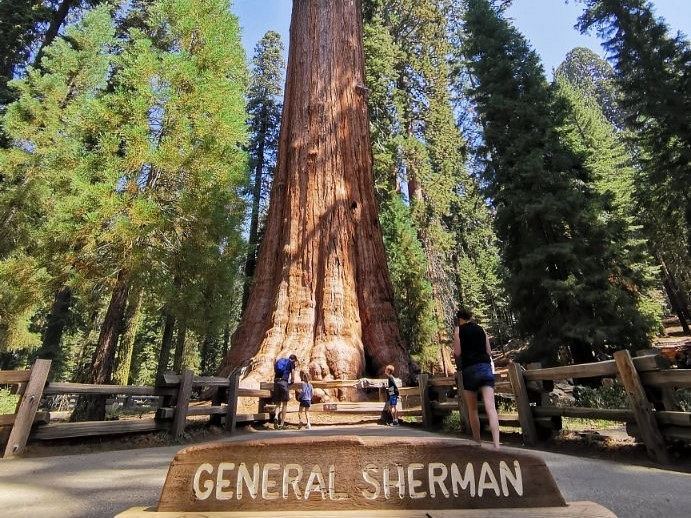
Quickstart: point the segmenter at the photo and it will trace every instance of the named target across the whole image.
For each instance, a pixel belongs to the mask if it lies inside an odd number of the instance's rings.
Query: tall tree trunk
[[[174,359],[173,371],[178,374],[182,373],[183,362],[185,349],[185,344],[187,329],[185,326],[180,326],[178,330]]]
[[[117,349],[117,365],[113,377],[114,384],[119,385],[127,385],[129,381],[132,357],[137,333],[142,314],[142,305],[143,299],[141,290],[137,290],[130,298],[125,315],[125,331],[123,336]]]
[[[175,318],[166,307],[163,312],[164,318],[164,325],[158,364],[157,369],[157,376],[167,371],[170,358],[170,354],[172,347],[172,343],[175,324]]]
[[[72,292],[70,286],[63,286],[56,292],[50,314],[47,320],[46,326],[43,334],[42,345],[38,352],[37,357],[44,359],[48,359],[52,361],[50,376],[51,381],[58,378],[63,364],[61,353],[61,340],[70,312]]]
[[[275,359],[295,352],[316,379],[358,378],[366,373],[380,375],[387,364],[394,364],[397,376],[408,380],[411,371],[409,357],[400,333],[374,196],[369,128],[364,82],[360,1],[294,0],[288,66],[277,165],[272,190],[271,202],[252,293],[219,374],[228,375],[233,366],[250,365],[246,382],[255,383],[272,375]]]
[[[679,287],[674,276],[667,267],[666,262],[662,259],[661,254],[657,254],[657,258],[661,268],[661,273],[663,284],[673,311],[677,316],[685,334],[691,333],[689,325],[691,318],[688,305],[684,302],[683,292]]]
[[[243,290],[242,309],[246,308],[256,267],[257,257],[257,250],[259,239],[259,213],[261,196],[263,179],[264,159],[265,137],[267,130],[265,122],[262,122],[260,134],[262,135],[257,150],[257,158],[255,169],[250,227],[248,239],[248,250],[245,265],[245,275],[246,279]]]
[[[93,358],[88,382],[94,384],[108,384],[111,377],[118,340],[122,330],[122,323],[128,297],[129,287],[127,270],[121,269],[118,276],[101,329],[95,352]],[[105,397],[99,396],[81,397],[72,415],[70,421],[95,420],[105,420]]]

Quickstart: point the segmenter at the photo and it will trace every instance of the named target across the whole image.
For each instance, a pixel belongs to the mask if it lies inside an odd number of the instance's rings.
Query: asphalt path
[[[110,518],[131,507],[156,505],[170,462],[180,446],[161,447],[35,458],[0,460],[0,518]],[[611,510],[620,518],[689,518],[691,514],[691,474],[601,460],[595,460],[548,452],[532,451],[545,460],[566,501],[593,501]],[[397,435],[428,437],[437,435],[406,427],[395,429],[372,425],[351,427],[321,427],[310,430],[246,432],[225,440],[257,439],[257,434],[362,435]],[[506,450],[526,451],[506,446]]]

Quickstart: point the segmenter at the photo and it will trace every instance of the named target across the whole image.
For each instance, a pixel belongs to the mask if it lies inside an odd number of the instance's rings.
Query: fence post
[[[634,414],[638,428],[649,456],[658,462],[668,464],[669,460],[664,438],[659,429],[653,410],[652,404],[648,400],[643,386],[628,349],[614,352],[614,357],[617,367],[619,377],[623,384],[629,400],[629,404]]]
[[[231,434],[235,433],[237,418],[237,408],[239,384],[241,374],[241,370],[239,369],[233,371],[229,377],[229,385],[227,391],[227,411],[225,425],[225,429]]]
[[[184,432],[189,405],[193,384],[193,378],[194,374],[192,370],[187,369],[183,373],[180,382],[171,432],[175,440],[179,440],[183,436]]]
[[[427,374],[421,373],[418,377],[420,391],[421,407],[422,411],[423,427],[430,428],[432,425],[432,411],[429,396],[429,377]]]
[[[523,374],[521,365],[517,363],[511,362],[508,365],[508,371],[510,380],[516,399],[516,404],[524,442],[528,445],[535,445],[537,441],[537,432],[525,381]]]
[[[463,380],[461,371],[457,371],[455,374],[455,381],[457,389],[457,397],[460,419],[461,426],[462,430],[466,433],[470,430],[470,422],[467,407],[465,403],[463,385]]]
[[[24,452],[35,416],[42,397],[43,392],[48,376],[51,364],[51,360],[37,359],[32,367],[29,381],[20,401],[19,407],[15,415],[15,420],[7,444],[4,454],[4,458],[22,454]]]

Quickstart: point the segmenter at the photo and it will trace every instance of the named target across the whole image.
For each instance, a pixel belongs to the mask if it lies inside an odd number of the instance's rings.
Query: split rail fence
[[[29,371],[0,371],[0,386],[11,386],[20,397],[14,414],[0,415],[0,445],[6,443],[4,457],[21,455],[29,441],[157,431],[166,431],[175,439],[182,438],[189,417],[209,415],[212,421],[232,433],[238,423],[270,420],[273,416],[272,383],[262,383],[258,389],[240,388],[241,371],[236,371],[227,378],[195,376],[190,369],[180,375],[164,374],[154,386],[121,386],[47,382],[51,361],[38,359]],[[534,445],[561,427],[561,417],[610,420],[625,422],[630,433],[643,442],[650,456],[660,463],[668,463],[667,447],[671,441],[679,440],[691,443],[691,413],[682,411],[676,396],[677,390],[691,387],[691,369],[672,369],[658,353],[632,357],[628,351],[618,351],[612,360],[594,363],[550,368],[512,363],[496,373],[496,396],[515,401],[515,412],[499,413],[500,425],[520,428],[525,444]],[[137,398],[155,402],[155,416],[150,418],[81,422],[51,422],[50,412],[38,410],[46,397],[65,395]],[[459,412],[464,430],[469,430],[467,412],[458,390],[462,383],[461,373],[451,377],[434,377],[420,373],[418,387],[401,387],[402,415],[421,418],[424,427],[434,429],[452,412]],[[314,388],[338,393],[338,401],[314,404],[310,411],[384,416],[386,397],[383,379],[313,381]],[[628,408],[604,409],[554,405],[549,395],[554,381],[585,378],[616,378],[624,388],[629,402]],[[257,399],[257,412],[249,414],[238,414],[238,398]],[[212,404],[192,400],[193,393],[215,388]],[[481,420],[486,423],[486,416],[481,415]]]

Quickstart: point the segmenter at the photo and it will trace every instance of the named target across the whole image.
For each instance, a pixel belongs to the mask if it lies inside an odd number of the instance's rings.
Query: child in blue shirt
[[[306,424],[305,426],[307,430],[311,428],[309,414],[309,408],[310,408],[313,396],[313,387],[310,382],[311,380],[309,373],[305,371],[301,371],[300,375],[302,383],[299,399],[299,409],[298,413],[299,419],[299,427],[303,426],[302,416],[304,412]]]

